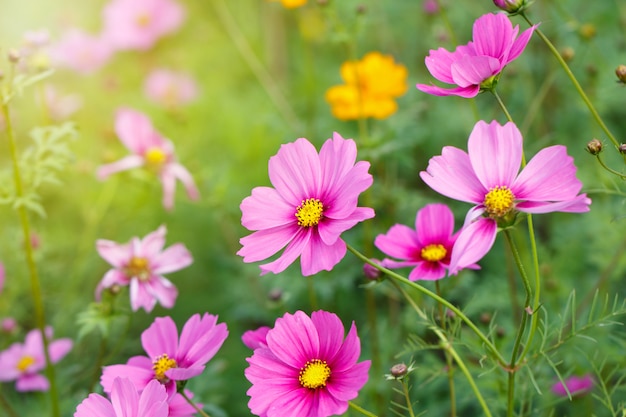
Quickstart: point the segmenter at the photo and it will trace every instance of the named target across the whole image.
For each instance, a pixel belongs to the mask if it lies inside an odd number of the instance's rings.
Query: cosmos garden
[[[111,0],[42,2],[25,0],[8,5],[0,18],[0,416],[146,417],[513,416],[623,416],[626,411],[625,313],[626,241],[624,208],[626,169],[626,4],[617,0],[413,0]]]

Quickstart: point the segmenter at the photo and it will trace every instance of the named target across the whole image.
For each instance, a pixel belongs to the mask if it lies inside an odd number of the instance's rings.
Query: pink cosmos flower
[[[458,46],[454,52],[450,52],[443,48],[435,50],[430,50],[430,54],[425,59],[425,63],[432,76],[442,82],[457,85],[457,87],[447,89],[433,85],[417,84],[417,88],[426,93],[439,96],[455,95],[467,98],[475,97],[481,89],[481,84],[485,83],[486,88],[491,85],[490,79],[501,73],[505,66],[517,58],[524,50],[534,30],[534,26],[526,30],[518,37],[519,26],[513,27],[510,21],[504,13],[493,14],[489,13],[478,18],[473,25],[473,40],[466,45]]]
[[[128,378],[115,378],[112,384],[110,396],[111,401],[98,394],[92,393],[84,400],[77,407],[74,417],[168,417],[169,410],[167,400],[167,394],[163,386],[156,381],[151,381],[140,394],[135,386]]]
[[[166,227],[161,225],[157,230],[149,234],[142,239],[135,237],[128,243],[121,244],[108,240],[99,239],[96,243],[97,252],[113,267],[106,273],[96,288],[96,299],[100,301],[101,291],[114,285],[130,286],[130,300],[133,311],[143,308],[148,312],[152,311],[157,301],[164,307],[169,308],[173,307],[178,294],[176,287],[161,274],[177,271],[188,266],[193,262],[192,255],[182,243],[177,243],[164,250]]]
[[[277,319],[274,328],[267,333],[267,345],[257,347],[251,357],[247,359],[249,366],[245,371],[245,376],[253,385],[247,392],[250,397],[248,405],[253,414],[262,417],[298,417],[309,416],[324,417],[343,414],[348,409],[348,401],[357,397],[359,391],[367,381],[370,361],[357,362],[360,354],[360,343],[354,323],[344,341],[344,327],[341,321],[335,314],[323,311],[313,312],[310,318],[300,310],[293,314],[287,313],[281,318]]]
[[[2,319],[0,319],[0,332],[7,334],[11,334],[17,331],[18,325],[17,321],[12,317],[6,317]]]
[[[173,144],[154,129],[150,120],[146,115],[132,109],[122,108],[116,113],[115,128],[116,132],[121,141],[132,154],[116,162],[104,165],[99,168],[97,174],[99,179],[104,180],[110,175],[121,171],[144,166],[157,173],[162,183],[163,191],[163,205],[168,210],[173,209],[176,180],[180,180],[183,184],[190,199],[195,200],[200,196],[192,176],[186,168],[176,161]]]
[[[111,0],[103,9],[104,36],[115,50],[148,50],[162,37],[176,31],[184,21],[185,11],[178,2],[171,0]]]
[[[39,373],[46,367],[45,359],[44,346],[40,330],[35,329],[26,334],[24,343],[14,343],[5,350],[0,353],[0,382],[12,381],[16,379],[16,390],[21,392],[30,391],[45,391],[49,389],[49,382],[47,378]],[[64,338],[49,342],[48,349],[51,362],[56,363],[62,359],[71,349],[73,344],[70,339]],[[52,328],[46,327],[46,336],[50,341],[52,338]]]
[[[72,28],[65,32],[59,41],[52,47],[51,54],[53,61],[60,66],[65,67],[84,75],[90,74],[98,70],[108,62],[112,55],[113,51],[105,41],[100,37],[91,35],[78,28]]]
[[[568,396],[571,394],[572,396],[584,394],[588,392],[593,389],[594,383],[594,378],[589,374],[582,376],[571,376],[565,380],[565,386],[559,381],[552,386],[551,389],[554,394],[561,396]]]
[[[189,74],[182,72],[176,72],[165,69],[156,69],[149,74],[144,83],[144,91],[147,97],[153,101],[167,108],[174,108],[179,107],[192,101],[197,97],[198,91],[198,87],[195,81]]]
[[[156,380],[165,385],[170,397],[176,393],[176,381],[185,381],[200,374],[204,371],[206,363],[215,355],[228,335],[227,325],[223,323],[217,324],[217,316],[206,313],[202,316],[195,314],[185,323],[179,338],[176,325],[170,317],[162,317],[156,318],[150,327],[143,332],[141,338],[143,347],[148,356],[135,356],[130,358],[127,364],[105,366],[100,380],[105,392],[110,392],[116,377],[121,376],[129,377],[140,391],[151,381]]]
[[[255,330],[250,330],[243,333],[242,338],[243,343],[250,349],[254,350],[259,347],[267,345],[266,340],[267,333],[269,332],[270,328],[266,326],[262,326]]]
[[[82,107],[82,98],[76,94],[61,95],[53,85],[47,84],[44,87],[43,102],[42,104],[46,109],[50,117],[54,121],[60,121],[66,119]]]
[[[588,212],[591,201],[585,194],[579,194],[583,184],[576,178],[576,168],[564,145],[558,145],[545,148],[535,155],[519,174],[522,158],[522,135],[514,123],[509,122],[502,126],[496,121],[489,123],[478,121],[469,137],[467,153],[457,148],[448,146],[443,148],[442,155],[431,158],[427,170],[419,173],[424,182],[437,192],[450,198],[475,204],[466,217],[466,225],[457,238],[449,267],[449,273],[454,275],[463,265],[474,263],[488,252],[494,242],[499,222],[509,224],[517,212],[533,213],[564,212]]]
[[[408,278],[413,281],[418,280],[437,280],[445,277],[450,264],[451,257],[454,252],[454,246],[458,233],[454,235],[454,217],[452,211],[444,204],[429,204],[417,212],[414,229],[404,225],[398,224],[391,227],[387,234],[378,235],[375,240],[375,244],[384,254],[403,260],[399,262],[388,259],[383,260],[383,265],[387,268],[394,268],[413,267]],[[459,265],[458,269],[467,268],[478,268],[474,263],[470,265]]]
[[[244,258],[244,262],[256,262],[270,257],[285,248],[280,257],[274,261],[260,266],[263,275],[268,272],[279,273],[300,257],[302,274],[308,276],[323,270],[331,270],[346,254],[346,244],[340,237],[341,233],[351,228],[357,223],[375,216],[373,209],[357,207],[358,196],[373,183],[372,176],[368,173],[369,163],[361,161],[355,164],[357,151],[355,142],[351,139],[345,139],[335,132],[333,138],[326,141],[318,154],[313,146],[307,139],[301,138],[295,142],[282,145],[278,153],[269,159],[269,177],[273,187],[257,187],[252,190],[252,195],[244,199],[241,205],[243,226],[255,232],[239,240],[243,247],[236,253]]]

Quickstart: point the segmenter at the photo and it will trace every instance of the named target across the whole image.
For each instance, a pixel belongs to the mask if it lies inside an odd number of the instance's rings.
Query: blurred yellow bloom
[[[342,120],[352,120],[361,117],[373,117],[379,119],[386,118],[397,111],[397,104],[394,99],[404,94],[408,87],[406,79],[408,72],[405,66],[395,63],[393,57],[376,52],[369,52],[361,61],[349,61],[342,64],[340,72],[345,84],[331,87],[326,93],[325,97],[327,102],[331,105],[331,110],[334,116]]]
[[[282,3],[283,7],[288,8],[288,9],[301,7],[307,3],[307,0],[269,0],[274,2],[279,1]]]

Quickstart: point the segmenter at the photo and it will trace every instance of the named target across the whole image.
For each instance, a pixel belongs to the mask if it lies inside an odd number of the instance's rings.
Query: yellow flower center
[[[138,27],[145,28],[149,26],[151,22],[151,18],[149,14],[143,13],[136,17],[135,21]]]
[[[437,262],[441,260],[446,256],[447,252],[446,248],[440,244],[431,244],[421,249],[421,257],[425,260],[431,262]]]
[[[492,217],[499,218],[505,215],[513,209],[514,205],[515,196],[507,186],[496,186],[489,191],[485,196],[484,201],[484,205],[488,214]]]
[[[140,280],[144,281],[148,280],[151,274],[148,261],[146,258],[138,257],[133,257],[130,261],[125,268],[125,272],[128,277],[135,277]]]
[[[170,359],[166,353],[156,358],[156,359],[153,363],[153,370],[155,374],[155,378],[164,384],[170,380],[164,375],[167,370],[177,367],[177,363],[174,359]]]
[[[35,358],[29,355],[25,355],[18,361],[17,365],[17,369],[21,372],[22,372],[26,371],[29,367],[35,363]]]
[[[148,165],[154,167],[159,167],[167,160],[167,156],[163,150],[159,148],[153,147],[148,149],[145,153],[144,157]]]
[[[325,361],[316,359],[311,361],[307,361],[304,367],[299,371],[299,381],[302,387],[313,389],[322,388],[326,386],[326,383],[331,374],[331,370]]]
[[[297,207],[295,215],[298,221],[298,225],[302,227],[308,227],[317,226],[323,217],[324,207],[321,201],[313,198],[308,198],[310,199],[303,200],[301,204]]]

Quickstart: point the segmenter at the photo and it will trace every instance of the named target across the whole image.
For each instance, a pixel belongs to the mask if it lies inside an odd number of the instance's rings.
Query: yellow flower
[[[341,66],[340,73],[346,84],[331,87],[326,93],[325,97],[331,106],[332,114],[340,120],[353,120],[362,117],[372,117],[380,119],[386,118],[397,111],[397,105],[394,99],[404,94],[408,87],[406,80],[408,72],[405,66],[395,63],[393,57],[375,52],[369,52],[361,61],[348,61]]]
[[[289,9],[301,7],[307,3],[307,0],[280,0],[283,6],[284,7]],[[280,1],[278,0],[270,0],[273,1]]]

